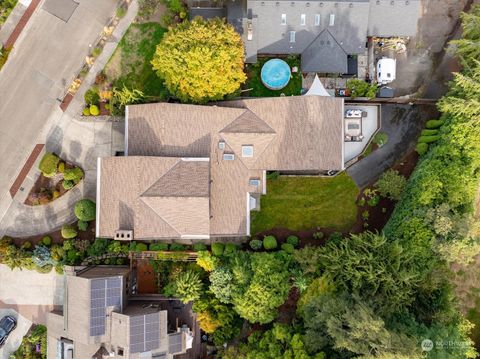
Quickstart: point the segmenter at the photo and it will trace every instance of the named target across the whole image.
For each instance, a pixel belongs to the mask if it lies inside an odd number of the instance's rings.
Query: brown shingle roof
[[[205,106],[162,103],[129,106],[126,127],[128,156],[151,156],[147,157],[131,157],[102,160],[101,175],[99,233],[110,238],[116,229],[134,228],[134,238],[176,238],[186,234],[209,234],[213,236],[246,235],[247,231],[249,193],[261,192],[262,188],[254,188],[249,185],[249,178],[263,178],[264,170],[304,171],[343,170],[343,100],[338,98],[312,96],[251,99],[223,102],[215,106]],[[181,157],[208,157],[211,162],[184,162]],[[242,148],[245,144],[253,146],[253,157],[242,157]],[[230,161],[223,159],[223,153],[234,153],[235,159]],[[219,148],[219,141],[225,141],[225,149]]]

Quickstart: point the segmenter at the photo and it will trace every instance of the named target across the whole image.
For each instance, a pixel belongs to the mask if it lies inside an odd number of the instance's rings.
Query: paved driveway
[[[57,98],[61,96],[81,66],[89,50],[89,45],[98,37],[109,18],[114,14],[117,0],[80,0],[67,22],[43,9],[45,2],[61,4],[63,2],[45,0],[39,7],[20,36],[8,61],[0,72],[0,151],[2,155],[0,183],[0,219],[4,215],[11,201],[8,189],[13,182],[26,159],[36,143],[45,143],[46,130],[59,120],[59,116],[50,116],[53,109],[59,105]]]
[[[32,322],[20,315],[15,311],[11,309],[0,309],[0,319],[7,315],[9,315],[17,319],[17,326],[15,330],[10,334],[4,346],[0,350],[0,358],[5,359],[7,358],[18,349],[21,343],[23,338],[30,328],[32,324]]]
[[[406,154],[407,152],[415,147],[418,136],[424,125],[424,121],[430,117],[434,118],[436,111],[433,106],[416,106],[389,104],[382,104],[381,119],[382,122],[380,131],[388,134],[389,138],[387,144],[373,152],[368,156],[350,167],[347,172],[361,189],[378,178],[384,171],[392,166]]]

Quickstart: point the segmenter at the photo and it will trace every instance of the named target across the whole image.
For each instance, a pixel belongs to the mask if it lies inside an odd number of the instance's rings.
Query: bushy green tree
[[[406,178],[397,171],[390,169],[383,173],[380,178],[375,184],[375,186],[383,197],[387,197],[395,201],[399,200],[402,193],[405,187],[406,183]]]
[[[45,177],[51,177],[55,176],[57,172],[57,168],[58,164],[60,161],[59,157],[52,153],[46,153],[42,158],[39,164],[39,169]]]
[[[210,289],[218,300],[223,303],[231,303],[235,285],[234,281],[234,277],[232,273],[229,268],[225,267],[218,267],[212,272],[209,277],[210,281]]]
[[[73,225],[63,225],[61,231],[62,238],[67,239],[71,239],[76,237],[78,233],[76,229]]]
[[[357,79],[351,79],[347,81],[346,87],[350,92],[352,98],[362,97],[373,98],[376,96],[377,89],[378,89],[377,85],[370,84],[363,80]]]
[[[74,210],[76,217],[80,220],[88,222],[94,220],[96,217],[96,207],[95,202],[89,199],[83,199],[78,201],[75,205]]]
[[[219,259],[211,254],[209,251],[204,250],[198,252],[198,256],[196,260],[197,265],[198,265],[206,271],[209,272],[214,271],[217,266],[219,263]]]
[[[75,182],[73,183],[75,184],[79,183],[82,178],[83,178],[84,174],[81,168],[77,167],[75,167],[71,169],[65,169],[64,174],[64,180],[71,181]]]
[[[179,297],[183,303],[187,303],[199,299],[201,295],[203,288],[203,284],[198,273],[188,270],[183,272],[176,278],[175,285],[175,295]]]
[[[244,63],[244,49],[240,36],[231,25],[220,19],[206,20],[197,18],[191,21],[185,21],[175,27],[171,27],[158,46],[152,62],[153,67],[160,78],[164,79],[166,86],[171,93],[183,102],[204,103],[209,101],[220,100],[226,95],[235,92],[246,79],[243,69]]]

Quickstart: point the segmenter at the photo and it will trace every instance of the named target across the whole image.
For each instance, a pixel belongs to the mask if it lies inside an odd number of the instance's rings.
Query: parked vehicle
[[[0,321],[0,347],[4,345],[10,333],[16,328],[17,324],[16,319],[11,316],[4,316]]]
[[[377,80],[378,84],[388,84],[396,79],[396,60],[389,58],[381,58],[377,63],[377,69],[376,67],[377,75]]]

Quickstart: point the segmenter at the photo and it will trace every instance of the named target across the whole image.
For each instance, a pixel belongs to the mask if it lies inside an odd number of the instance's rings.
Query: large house
[[[61,311],[54,311],[48,315],[47,321],[48,333],[48,358],[76,359],[107,358],[137,359],[141,358],[150,359],[172,359],[175,354],[181,354],[186,352],[190,334],[188,330],[178,330],[168,334],[167,321],[167,310],[162,310],[159,306],[145,305],[139,301],[129,301],[132,290],[132,277],[130,268],[119,266],[112,267],[102,266],[93,266],[65,275],[65,302]]]
[[[294,54],[301,55],[301,72],[356,74],[356,55],[365,54],[367,37],[401,37],[414,36],[417,31],[417,23],[421,13],[421,0],[236,0],[227,1],[227,19],[242,36],[245,45],[246,63],[255,63],[258,55],[283,55]],[[205,15],[201,9],[193,6],[194,14],[208,16],[218,16],[210,9],[205,9]]]
[[[266,193],[266,171],[277,171],[294,174],[330,174],[344,169],[344,128],[343,124],[344,102],[339,98],[315,96],[251,99],[223,102],[215,106],[206,106],[162,103],[128,106],[126,110],[125,129],[125,157],[99,158],[97,176],[97,237],[131,240],[180,239],[190,240],[249,236],[250,232],[250,211],[259,209],[261,195]]]

